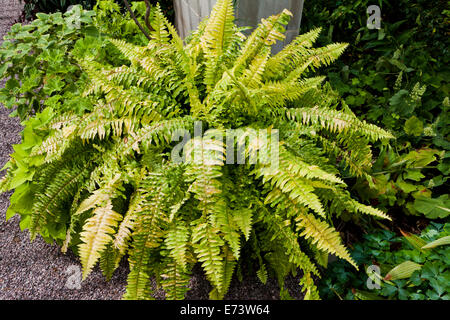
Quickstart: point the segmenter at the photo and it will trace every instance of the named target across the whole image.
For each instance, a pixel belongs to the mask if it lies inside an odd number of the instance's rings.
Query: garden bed
[[[243,37],[234,23],[232,0],[219,0],[209,19],[184,42],[158,5],[151,8],[149,2],[136,2],[124,12],[115,1],[104,0],[90,12],[77,5],[64,13],[38,14],[28,25],[13,25],[0,51],[0,103],[0,163],[6,170],[0,174],[0,299],[292,299],[344,298],[349,299],[449,299],[448,262],[449,225],[448,175],[449,167],[447,117],[450,104],[443,81],[438,100],[430,101],[425,84],[405,82],[404,73],[414,72],[398,61],[403,47],[378,59],[377,66],[365,79],[370,85],[375,77],[383,85],[384,97],[372,95],[391,112],[373,112],[381,107],[369,104],[370,113],[360,111],[367,105],[352,98],[360,73],[346,65],[330,66],[345,50],[354,59],[355,44],[372,39],[373,32],[361,38],[333,42],[331,30],[325,40],[322,28],[311,28],[274,57],[272,47],[286,39],[283,34],[292,14],[286,10],[263,21],[249,38]],[[0,17],[0,38],[20,16],[20,3],[6,0],[6,16]],[[378,269],[379,292],[364,291],[371,267]],[[378,70],[384,60],[384,67],[402,69],[395,78]],[[321,15],[305,22],[313,25],[325,17]],[[329,77],[311,77],[315,73]],[[385,38],[381,29],[378,40]],[[274,141],[279,150],[274,155]]]

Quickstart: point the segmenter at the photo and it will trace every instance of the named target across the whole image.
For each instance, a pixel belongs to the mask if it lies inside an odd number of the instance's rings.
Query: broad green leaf
[[[406,261],[393,268],[393,269],[388,272],[384,279],[387,280],[396,280],[409,278],[416,270],[420,270],[422,267],[422,265],[416,263],[411,261]]]
[[[450,215],[450,200],[448,200],[448,194],[440,196],[439,198],[429,198],[421,196],[416,198],[414,204],[414,209],[423,214],[429,219],[444,218]]]
[[[413,192],[417,190],[417,186],[414,184],[408,183],[406,182],[400,178],[398,180],[397,178],[396,185],[405,193],[409,193]]]
[[[428,244],[423,246],[422,249],[429,249],[444,245],[449,245],[450,243],[450,236],[445,236],[429,243]]]
[[[412,117],[408,119],[405,123],[404,128],[405,132],[410,135],[419,136],[423,133],[423,125],[422,121],[417,118],[416,116],[412,116]]]
[[[415,181],[419,181],[423,178],[426,177],[418,170],[407,170],[405,174],[404,173],[404,177],[405,181],[407,179]]]

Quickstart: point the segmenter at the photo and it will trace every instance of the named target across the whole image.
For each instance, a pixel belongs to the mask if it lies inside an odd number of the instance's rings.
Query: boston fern
[[[92,112],[82,115],[64,113],[47,122],[48,136],[29,155],[45,160],[33,175],[33,188],[15,197],[31,204],[17,207],[16,212],[29,221],[28,226],[33,240],[38,233],[46,235],[64,232],[63,252],[70,247],[80,255],[84,280],[98,262],[106,277],[110,278],[123,256],[128,255],[130,269],[125,299],[151,299],[152,290],[150,279],[154,277],[164,289],[168,299],[183,299],[187,291],[192,268],[197,262],[201,265],[213,288],[211,298],[223,298],[244,252],[252,252],[258,276],[264,283],[270,273],[278,278],[283,293],[285,276],[301,271],[300,283],[309,299],[320,298],[313,278],[320,275],[312,257],[332,253],[356,266],[331,223],[331,218],[342,213],[366,214],[389,219],[383,212],[358,202],[351,197],[339,172],[349,176],[364,176],[371,163],[370,142],[393,138],[388,132],[358,119],[339,99],[329,87],[320,85],[325,78],[308,76],[319,66],[331,63],[346,49],[346,44],[334,44],[321,48],[312,48],[320,29],[300,36],[277,55],[271,55],[271,45],[280,40],[291,15],[288,10],[264,20],[247,39],[235,25],[232,0],[219,0],[211,14],[184,43],[158,7],[152,12],[152,39],[143,48],[120,40],[110,40],[131,63],[117,68],[98,63],[93,58],[78,61],[91,81],[85,94],[97,100]],[[252,157],[270,144],[277,161],[251,161]],[[10,163],[8,172],[1,185],[7,191],[17,163]],[[241,150],[244,164],[233,164],[234,150]],[[232,130],[241,132],[230,140],[226,134]],[[268,137],[279,138],[276,149]],[[254,132],[267,133],[255,137]]]

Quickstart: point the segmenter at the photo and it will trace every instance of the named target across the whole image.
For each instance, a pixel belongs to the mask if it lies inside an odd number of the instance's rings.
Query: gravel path
[[[20,218],[16,216],[6,222],[5,213],[9,205],[9,194],[0,194],[0,299],[120,299],[123,294],[126,281],[127,267],[124,262],[111,281],[107,283],[99,270],[95,270],[89,278],[81,284],[81,289],[69,289],[74,287],[72,280],[78,275],[79,263],[76,257],[70,253],[66,255],[62,254],[58,246],[46,243],[39,237],[31,244],[28,231],[22,232],[19,227]],[[19,134],[22,128],[17,118],[8,117],[10,111],[0,105],[0,168],[9,160],[9,154],[13,152],[12,145],[21,142]],[[24,4],[17,0],[0,0],[0,40],[6,34],[12,24],[16,23]]]
[[[98,268],[79,286],[77,285],[80,274],[80,264],[77,258],[70,252],[65,255],[60,252],[60,246],[46,243],[39,237],[31,244],[28,231],[21,232],[19,225],[20,219],[16,216],[5,222],[5,213],[9,205],[9,197],[12,193],[0,194],[0,300],[23,299],[87,300],[94,299],[105,300],[120,299],[125,291],[126,279],[128,272],[128,265],[125,258],[111,280],[107,283]],[[248,277],[241,283],[234,279],[226,299],[277,299],[279,290],[275,281],[270,280],[266,286],[262,285],[256,277]],[[19,134],[22,128],[17,118],[8,117],[10,111],[0,105],[0,168],[9,160],[9,156],[13,151],[12,145],[20,143],[21,139]],[[18,19],[23,5],[19,0],[0,0],[0,43],[12,24]],[[194,271],[194,276],[191,282],[191,289],[188,293],[187,299],[208,299],[208,294],[211,288],[198,267]],[[293,296],[298,299],[302,297],[296,280],[290,279],[287,284]],[[162,294],[158,291],[155,298],[163,298]],[[5,173],[0,172],[0,178]],[[1,88],[5,83],[0,83]]]

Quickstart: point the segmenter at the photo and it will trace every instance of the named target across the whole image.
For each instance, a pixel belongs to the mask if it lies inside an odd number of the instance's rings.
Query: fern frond
[[[166,27],[165,22],[164,16],[159,3],[158,2],[151,12],[150,21],[151,26],[155,30],[150,33],[153,40],[157,41],[157,43],[162,44],[168,44],[169,42],[169,34]]]
[[[234,222],[242,233],[247,241],[248,241],[250,237],[250,233],[252,229],[253,219],[253,213],[251,209],[247,209],[243,208],[244,209],[236,210],[233,213],[233,218]]]
[[[260,52],[263,47],[270,47],[276,43],[276,41],[285,39],[285,35],[283,34],[284,26],[288,24],[292,15],[288,10],[284,10],[282,13],[272,16],[267,19],[263,19],[247,40],[241,51],[239,58],[236,61],[233,67],[233,75],[238,76],[241,74],[242,70],[246,68]]]
[[[293,41],[277,54],[270,58],[267,64],[267,68],[264,77],[267,79],[273,78],[280,75],[285,72],[286,63],[288,63],[287,67],[291,68],[297,66],[299,60],[306,54],[305,49],[307,48],[311,48],[318,38],[322,28],[317,28],[312,30],[307,33],[300,35]]]
[[[160,247],[165,233],[163,229],[166,227],[168,220],[164,211],[167,185],[161,178],[150,174],[144,178],[139,189],[145,201],[142,205],[142,211],[138,211],[134,231],[132,235],[133,239],[133,245],[129,252],[130,273],[128,279],[127,291],[123,298],[131,300],[151,299],[150,278],[150,270],[148,265],[151,257],[151,253],[153,249]]]
[[[221,168],[224,164],[224,159],[225,150],[223,141],[205,138],[195,138],[189,141],[185,147],[186,161],[189,165],[186,171],[186,175],[192,183],[189,190],[193,193],[195,197],[199,202],[198,208],[202,213],[205,218],[217,213],[214,209],[221,209],[221,206],[216,207],[217,196],[222,192],[222,184],[216,179],[222,176]]]
[[[263,183],[271,182],[273,189],[266,197],[265,202],[267,204],[277,203],[280,196],[287,194],[291,200],[298,204],[306,206],[323,217],[325,217],[325,211],[319,197],[314,193],[315,189],[307,181],[303,180],[296,175],[289,171],[281,169],[270,169],[270,167],[267,167],[260,169],[259,174],[263,176]]]
[[[370,206],[364,205],[352,199],[347,203],[354,208],[354,211],[365,214],[388,220],[392,220],[392,218],[380,210]]]
[[[228,291],[234,272],[237,262],[234,255],[230,249],[225,245],[224,250],[224,261],[223,268],[222,272],[224,281],[222,290],[219,291],[216,287],[210,293],[210,299],[215,300],[222,300]]]
[[[276,250],[280,253],[285,254],[289,262],[292,263],[304,271],[304,273],[310,273],[319,277],[319,273],[316,266],[310,259],[301,249],[298,240],[298,235],[289,227],[290,223],[290,220],[283,220],[283,218],[278,215],[269,214],[265,209],[259,213],[262,215],[262,219],[266,226],[271,236],[270,240],[272,241],[279,240],[279,244],[283,246],[284,250]]]
[[[297,217],[296,219],[298,228],[304,230],[300,235],[306,239],[311,239],[311,242],[319,249],[324,250],[346,260],[358,270],[358,266],[351,257],[347,249],[342,245],[340,235],[334,228],[330,227],[327,223],[316,218],[311,214],[305,213],[300,211],[296,211]]]
[[[256,56],[255,58],[249,66],[249,68],[245,70],[243,75],[244,77],[243,81],[243,85],[249,88],[258,88],[262,83],[262,76],[266,68],[266,64],[270,55],[270,51],[269,48],[264,48],[260,55]]]
[[[64,165],[59,161],[50,165],[50,170],[44,172],[40,178],[40,184],[44,186],[44,183],[47,182],[44,192],[39,192],[33,205],[30,221],[30,239],[34,240],[38,231],[47,223],[52,220],[60,220],[67,216],[66,203],[71,200],[83,183],[88,177],[91,171],[89,162],[82,165],[76,162],[69,162]],[[84,158],[81,158],[80,161],[88,161]]]
[[[137,216],[143,209],[142,205],[143,201],[142,192],[136,191],[132,196],[128,209],[122,221],[119,226],[118,230],[114,237],[113,243],[113,247],[118,250],[121,254],[125,254],[128,247],[128,243],[132,236],[132,232],[134,228],[136,222]]]
[[[339,58],[348,46],[348,44],[344,43],[334,43],[321,48],[307,49],[308,54],[307,59],[312,62],[312,65],[317,68],[321,66],[327,66]]]
[[[87,180],[78,190],[73,199],[70,210],[70,223],[66,233],[66,237],[61,248],[61,253],[67,253],[68,248],[72,240],[72,236],[75,232],[78,223],[82,222],[82,214],[75,214],[80,205],[83,198],[82,194],[86,191],[89,180]]]
[[[149,262],[149,258],[150,250],[145,250],[139,253],[139,259],[135,263],[133,267],[131,268],[127,278],[127,287],[123,299],[128,300],[151,300],[154,298],[151,296],[152,292],[150,286],[150,276],[147,270],[147,265]]]
[[[210,17],[200,41],[203,48],[209,57],[220,57],[229,45],[234,29],[234,10],[232,0],[218,0],[211,13]]]
[[[121,154],[129,154],[134,151],[140,152],[140,146],[142,146],[146,149],[150,147],[150,145],[164,145],[170,143],[174,133],[179,130],[183,130],[190,131],[193,127],[193,118],[188,116],[187,117],[164,120],[143,128],[142,128],[135,133],[130,135],[127,141],[121,142],[117,147],[117,148]]]
[[[108,282],[112,277],[114,272],[117,268],[118,268],[120,260],[123,256],[123,255],[114,248],[113,247],[111,243],[109,243],[104,251],[102,251],[99,264],[103,274]]]
[[[306,79],[299,82],[287,84],[283,82],[270,82],[266,83],[259,88],[254,90],[250,90],[250,95],[255,97],[260,105],[264,106],[279,107],[286,105],[286,103],[293,102],[304,95],[308,91],[319,86],[324,81],[324,77],[315,77],[313,78]]]
[[[287,117],[292,120],[300,121],[304,124],[318,126],[333,133],[349,132],[349,130],[358,132],[367,137],[372,141],[374,141],[394,138],[390,133],[376,126],[360,120],[356,116],[346,113],[328,108],[313,107],[315,108],[300,108],[286,109]]]
[[[198,261],[201,263],[209,281],[219,292],[222,291],[224,285],[223,272],[224,261],[221,255],[221,248],[224,244],[223,240],[219,233],[219,229],[212,226],[209,222],[204,219],[198,219],[193,226],[192,240],[194,251]]]
[[[76,133],[76,125],[72,124],[54,132],[47,137],[38,148],[34,149],[30,156],[41,155],[45,155],[45,162],[49,163],[60,158],[64,153],[71,145],[71,143]]]
[[[314,282],[314,280],[311,275],[312,274],[306,273],[305,273],[301,279],[299,284],[303,287],[303,291],[305,292],[304,300],[320,300],[319,291],[317,287]]]
[[[370,169],[372,160],[372,154],[370,148],[364,141],[364,139],[359,138],[355,138],[352,144],[354,148],[349,150],[340,145],[336,142],[321,136],[317,136],[317,140],[322,144],[324,150],[329,154],[338,157],[343,164],[346,169],[347,167],[351,174],[358,177],[363,175]]]
[[[162,277],[161,284],[165,291],[166,295],[166,299],[171,300],[183,300],[187,291],[189,290],[190,273],[183,266],[179,265],[177,261],[169,258],[169,262],[165,264],[164,273],[160,276]]]
[[[187,253],[190,236],[190,232],[185,223],[181,221],[181,222],[175,224],[168,230],[166,238],[164,241],[167,248],[170,252],[170,256],[173,260],[176,265],[177,270],[179,268],[183,271],[187,271],[187,260],[188,262]]]
[[[102,252],[113,239],[112,234],[115,234],[115,229],[120,221],[122,220],[122,216],[113,210],[111,202],[109,202],[103,207],[97,207],[93,212],[93,216],[87,220],[80,235],[82,242],[79,246],[80,259],[83,267],[83,279],[85,279],[90,273],[100,257]]]
[[[224,199],[221,198],[216,201],[215,209],[220,208],[212,215],[212,219],[214,219],[214,222],[220,229],[224,239],[228,244],[235,258],[239,261],[240,254],[241,244],[240,240],[239,227],[235,219],[235,215],[227,205]]]

